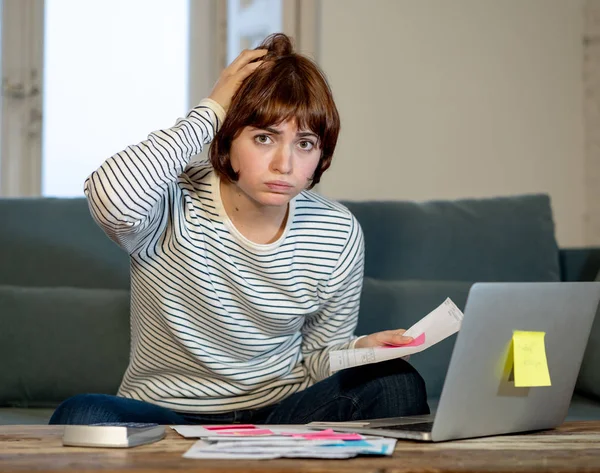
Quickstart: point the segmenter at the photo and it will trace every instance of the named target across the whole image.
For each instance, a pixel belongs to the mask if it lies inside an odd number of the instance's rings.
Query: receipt
[[[419,340],[418,344],[412,343],[408,346],[368,348],[349,350],[330,351],[330,370],[333,372],[351,367],[374,363],[407,356],[423,351],[457,332],[460,328],[463,318],[463,313],[449,297],[442,304],[412,326],[403,334]]]

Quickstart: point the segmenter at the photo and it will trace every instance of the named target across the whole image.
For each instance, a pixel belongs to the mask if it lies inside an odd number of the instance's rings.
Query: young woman
[[[131,358],[117,396],[83,393],[59,405],[50,422],[56,424],[110,422],[155,422],[163,424],[252,422],[296,424],[319,420],[338,421],[429,413],[424,383],[419,374],[403,359],[349,369],[330,375],[328,355],[331,350],[396,345],[411,341],[398,329],[356,338],[353,334],[358,318],[364,259],[363,237],[359,224],[346,208],[310,191],[330,165],[339,132],[339,117],[328,84],[317,66],[309,59],[294,52],[288,36],[272,35],[257,50],[245,51],[225,70],[210,95],[171,128],[150,133],[148,139],[111,157],[85,181],[85,191],[93,216],[109,237],[129,253],[131,264]],[[191,162],[191,158],[212,142],[209,162]]]

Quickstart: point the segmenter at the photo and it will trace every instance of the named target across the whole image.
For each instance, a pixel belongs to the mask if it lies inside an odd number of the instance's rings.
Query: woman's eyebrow
[[[281,135],[283,132],[276,129],[277,128],[270,127],[266,126],[268,127],[250,127],[255,130],[264,131],[271,133],[275,135]],[[305,131],[303,132],[299,132],[295,135],[300,138],[309,137],[313,137],[317,139],[319,139],[318,135],[313,132]]]
[[[296,136],[301,138],[306,137],[313,137],[318,139],[318,135],[316,133],[310,132],[298,132]]]
[[[273,134],[280,135],[282,134],[282,132],[274,128],[270,127],[250,127],[254,130],[261,131],[266,131]]]

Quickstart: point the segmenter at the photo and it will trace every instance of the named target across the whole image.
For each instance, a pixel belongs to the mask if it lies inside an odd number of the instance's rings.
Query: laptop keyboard
[[[379,427],[380,429],[385,430],[413,431],[420,432],[431,432],[433,427],[433,422],[424,422],[420,423],[408,424],[395,425],[391,426]]]

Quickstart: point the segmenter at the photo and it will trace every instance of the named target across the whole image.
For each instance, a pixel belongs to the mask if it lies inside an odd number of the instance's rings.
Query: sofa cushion
[[[70,396],[80,393],[91,392],[115,394],[128,363],[129,353],[129,291],[123,290],[67,288],[39,288],[8,286],[0,286],[0,357],[2,364],[0,371],[0,405],[23,407],[34,406],[40,407],[53,406]]]
[[[523,196],[424,202],[344,202],[361,224],[366,239],[365,275],[379,279],[403,280],[518,281],[560,281],[559,257],[549,197],[545,195],[525,195]]]
[[[12,198],[0,200],[0,284],[20,286],[55,287],[74,287],[124,289],[129,289],[129,255],[110,240],[92,218],[85,198]]]
[[[357,329],[356,333],[360,335],[385,330],[403,328],[407,329],[438,306],[448,297],[462,310],[464,310],[468,294],[472,283],[457,281],[384,281],[366,277],[364,281]],[[426,382],[428,397],[439,397],[446,374],[456,337],[454,335],[422,352],[411,356],[410,362],[419,372]]]
[[[577,380],[576,388],[577,392],[587,395],[600,401],[600,313],[597,313],[594,321],[592,327],[584,355],[582,363]],[[595,280],[600,282],[600,272]]]

